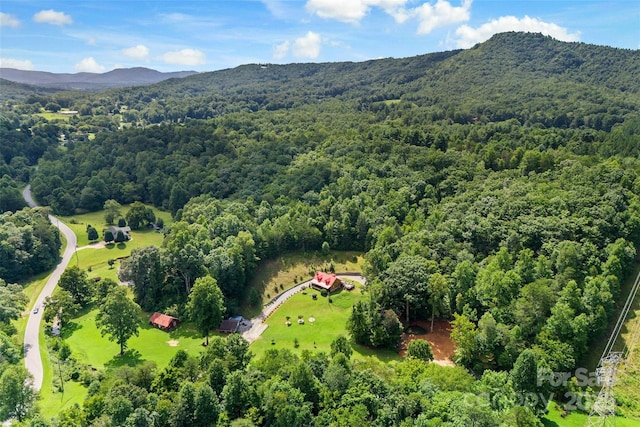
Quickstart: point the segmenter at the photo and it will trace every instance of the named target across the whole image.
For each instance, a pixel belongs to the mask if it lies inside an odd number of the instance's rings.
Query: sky
[[[249,63],[279,63],[358,61],[388,57],[398,58],[469,47],[489,39],[493,34],[506,31],[525,31],[542,33],[563,41],[574,41],[630,49],[640,49],[640,0],[601,1],[577,0],[240,0],[56,0],[1,0],[0,5],[0,67],[5,67],[61,73],[91,72],[102,73],[116,68],[145,67],[165,72],[185,70],[208,71],[230,68]]]

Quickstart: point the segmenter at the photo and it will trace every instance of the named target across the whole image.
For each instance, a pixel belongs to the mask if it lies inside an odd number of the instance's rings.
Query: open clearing
[[[455,350],[455,346],[450,337],[451,331],[451,326],[449,321],[443,320],[436,320],[434,323],[434,329],[431,333],[431,321],[425,321],[413,322],[425,330],[425,334],[409,334],[404,332],[401,346],[400,355],[404,355],[407,346],[410,341],[417,339],[423,339],[430,343],[434,357],[434,362],[443,366],[453,366],[455,365],[452,359]]]
[[[84,363],[96,368],[111,368],[125,365],[133,366],[148,360],[156,362],[159,367],[165,367],[180,348],[193,355],[198,354],[202,349],[203,338],[188,324],[183,323],[175,330],[169,333],[148,325],[149,314],[141,315],[139,336],[131,338],[128,342],[128,348],[123,357],[119,356],[119,347],[115,342],[109,341],[107,337],[101,337],[100,333],[95,324],[95,320],[98,310],[92,309],[72,321],[67,327],[63,328],[63,337],[71,347],[75,356]]]
[[[318,291],[309,289],[294,295],[274,312],[265,322],[269,326],[266,330],[251,346],[251,350],[260,358],[268,348],[286,348],[299,355],[304,350],[330,352],[330,343],[340,335],[348,336],[346,329],[346,324],[351,312],[351,307],[362,298],[361,284],[352,291],[343,290],[332,295],[330,304],[327,297],[322,297]],[[378,350],[374,351],[358,345],[354,345],[354,357],[361,358],[368,356],[375,356],[381,360],[386,361],[400,359],[396,351],[386,350]],[[290,327],[286,325],[287,320],[292,323]],[[303,324],[298,323],[299,317],[303,320]],[[312,299],[313,294],[317,295],[317,300]],[[308,320],[313,317],[313,321]]]
[[[332,262],[336,272],[360,272],[363,259],[362,253],[353,251],[332,251],[326,257],[316,252],[296,251],[285,254],[275,259],[261,262],[255,272],[246,292],[247,298],[251,289],[256,289],[261,296],[263,304],[267,302],[284,290],[304,281],[311,279],[314,273],[319,270],[328,271]],[[241,312],[248,318],[254,317],[260,313],[260,307],[250,307],[246,297]]]
[[[545,427],[583,427],[586,425],[588,418],[588,414],[573,412],[563,418],[562,411],[556,407],[556,403],[550,403],[549,412],[542,420]],[[617,416],[615,419],[615,423],[616,427],[638,427],[638,421]]]

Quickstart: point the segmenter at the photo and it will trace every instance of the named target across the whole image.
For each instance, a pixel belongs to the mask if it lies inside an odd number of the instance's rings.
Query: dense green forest
[[[572,373],[605,329],[621,296],[621,284],[633,269],[640,242],[640,86],[640,52],[557,41],[540,35],[507,33],[469,49],[408,58],[333,64],[251,65],[143,87],[92,94],[41,94],[13,101],[0,130],[15,143],[2,145],[0,168],[6,179],[31,182],[34,196],[60,214],[98,210],[111,198],[121,203],[145,202],[171,211],[175,219],[161,248],[139,248],[123,265],[121,277],[132,282],[136,302],[146,311],[168,309],[184,315],[189,292],[198,277],[212,276],[220,287],[228,313],[236,312],[259,262],[295,250],[343,249],[364,251],[368,293],[354,309],[349,324],[353,341],[373,347],[397,347],[394,324],[436,318],[451,319],[458,368],[444,368],[409,359],[391,367],[379,363],[349,361],[349,351],[298,356],[276,348],[266,359],[250,361],[242,342],[214,341],[199,360],[183,354],[164,369],[145,366],[85,378],[90,390],[85,406],[60,414],[63,425],[137,425],[203,425],[220,414],[220,425],[359,425],[448,426],[537,426],[545,405],[539,400],[517,401],[522,395],[538,396],[551,392],[562,402],[574,390],[568,383],[554,389],[535,383],[537,369]],[[82,112],[65,123],[49,123],[26,112],[53,102]],[[98,131],[94,139],[69,137],[58,149],[58,134],[75,135],[83,125]]]

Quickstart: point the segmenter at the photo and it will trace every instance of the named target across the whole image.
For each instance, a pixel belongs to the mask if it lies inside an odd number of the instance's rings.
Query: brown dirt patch
[[[434,331],[430,332],[431,325],[430,321],[419,321],[410,323],[413,325],[418,325],[428,332],[425,334],[411,334],[403,333],[402,338],[401,347],[399,352],[400,356],[404,356],[408,343],[415,339],[424,339],[430,343],[434,356],[434,363],[447,366],[453,366],[452,356],[455,350],[455,346],[450,337],[451,331],[451,326],[449,321],[442,320],[434,321]]]
[[[178,346],[179,342],[178,340],[171,340],[167,341],[167,344],[172,347],[174,347]]]

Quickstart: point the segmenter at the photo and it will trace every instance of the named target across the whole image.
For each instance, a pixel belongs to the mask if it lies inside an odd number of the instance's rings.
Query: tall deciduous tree
[[[148,311],[154,309],[159,303],[162,297],[162,289],[164,277],[163,267],[161,260],[160,250],[155,246],[146,246],[133,250],[130,257],[122,262],[119,273],[119,278],[124,281],[132,282],[135,300],[144,310]]]
[[[224,311],[224,299],[215,279],[209,276],[205,276],[196,280],[189,296],[186,309],[197,328],[206,338],[207,346],[209,342],[209,333],[221,324]]]
[[[135,230],[147,224],[153,223],[155,220],[155,215],[152,209],[147,207],[143,204],[139,202],[135,202],[131,204],[130,210],[126,213],[126,220],[129,225],[131,229]]]
[[[409,256],[401,256],[389,266],[383,277],[383,281],[386,285],[385,292],[388,302],[392,307],[397,308],[404,306],[406,320],[409,321],[410,307],[420,307],[428,298],[429,291],[428,284],[429,277],[435,270],[435,263],[431,262],[423,257],[416,255]]]
[[[28,301],[28,299],[22,290],[22,286],[15,284],[7,284],[0,278],[0,323],[8,323],[12,320],[17,320],[20,316],[22,310]]]
[[[105,212],[104,217],[107,224],[112,225],[114,224],[115,219],[121,217],[121,205],[116,200],[110,199],[105,201],[103,208]]]
[[[53,296],[45,298],[44,303],[45,308],[44,311],[44,320],[51,323],[57,316],[59,322],[59,326],[62,327],[67,324],[68,321],[74,317],[80,308],[80,305],[76,303],[71,294],[67,290],[59,289]]]
[[[171,235],[166,242],[166,248],[167,264],[172,272],[178,274],[183,278],[187,295],[190,291],[193,283],[196,278],[204,273],[204,257],[202,253],[192,242],[196,241],[195,233],[189,228],[188,224],[182,222],[178,222],[173,226]]]
[[[109,341],[115,341],[120,347],[120,355],[123,355],[126,348],[128,339],[139,334],[139,319],[140,307],[128,297],[124,288],[119,287],[112,290],[103,303],[96,318],[96,325],[100,330],[102,336],[109,335]]]
[[[67,290],[79,305],[83,306],[91,300],[92,296],[92,290],[85,271],[76,266],[72,266],[67,268],[61,277],[58,284],[62,289]]]
[[[434,324],[434,319],[436,314],[441,315],[446,313],[450,310],[449,301],[449,293],[450,285],[448,280],[440,273],[434,273],[428,278],[429,300],[431,307],[431,332],[433,332]]]
[[[458,363],[466,364],[472,361],[474,357],[475,345],[475,341],[477,333],[476,325],[468,319],[467,315],[455,313],[452,325],[451,339],[456,345],[456,349],[455,358]]]
[[[33,408],[37,395],[33,388],[33,379],[23,366],[19,365],[13,365],[5,369],[0,378],[0,419],[16,418],[18,421],[22,421],[29,415]]]

